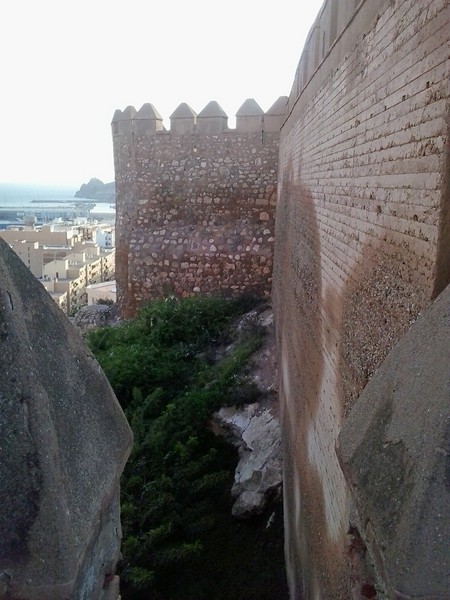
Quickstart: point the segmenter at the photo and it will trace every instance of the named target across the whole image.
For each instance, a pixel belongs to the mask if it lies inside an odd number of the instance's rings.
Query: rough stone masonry
[[[141,303],[147,300],[172,294],[179,296],[216,293],[233,294],[251,292],[268,296],[271,290],[277,181],[279,129],[286,110],[286,98],[280,97],[266,114],[253,99],[246,100],[237,113],[236,129],[228,129],[226,115],[216,102],[210,102],[198,115],[186,104],[181,104],[171,116],[171,131],[164,130],[161,116],[151,104],[145,104],[138,112],[132,107],[116,112],[112,121],[116,181],[116,272],[119,310],[123,316],[132,317]]]

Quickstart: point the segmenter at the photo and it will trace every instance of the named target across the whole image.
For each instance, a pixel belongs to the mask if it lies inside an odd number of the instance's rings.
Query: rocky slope
[[[278,414],[277,375],[275,356],[273,325],[273,316],[270,308],[266,308],[263,312],[253,311],[247,314],[240,322],[238,327],[243,328],[250,326],[262,327],[265,332],[263,345],[253,358],[249,376],[256,386],[260,394],[258,401],[241,407],[224,407],[214,414],[213,425],[215,432],[223,436],[238,449],[239,461],[235,471],[234,482],[231,492],[235,500],[232,511],[233,515],[240,518],[247,518],[260,513],[272,502],[280,499],[282,480],[282,458],[280,422]]]

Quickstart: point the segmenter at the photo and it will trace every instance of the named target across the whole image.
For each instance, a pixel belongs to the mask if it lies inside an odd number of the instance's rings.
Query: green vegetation
[[[265,600],[286,598],[283,562],[281,508],[277,508],[270,527],[265,527],[272,512],[246,521],[238,521],[231,516],[232,499],[230,493],[237,456],[235,449],[213,434],[208,425],[212,412],[225,405],[243,403],[255,400],[255,389],[245,378],[250,357],[260,344],[262,333],[257,327],[235,328],[236,319],[256,305],[253,299],[192,298],[183,300],[156,301],[143,308],[135,320],[119,326],[95,330],[88,335],[88,342],[108,377],[124,409],[135,436],[134,448],[122,479],[123,560],[121,564],[122,596],[125,600],[148,598],[159,600],[228,600],[233,597],[248,600]]]

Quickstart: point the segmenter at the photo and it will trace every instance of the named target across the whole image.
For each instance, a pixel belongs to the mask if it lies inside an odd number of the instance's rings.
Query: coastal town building
[[[85,221],[77,224],[64,224],[60,222],[45,225],[41,227],[13,228],[0,231],[0,235],[10,246],[27,266],[36,278],[40,280],[58,306],[69,315],[88,302],[87,285],[102,283],[115,278],[115,271],[114,227],[109,224],[91,224]],[[93,240],[98,239],[102,242],[101,246]]]
[[[111,226],[106,224],[107,225],[98,225],[93,231],[93,241],[97,244],[102,248],[110,248],[115,247],[115,228]]]
[[[51,279],[45,279],[41,280],[42,284],[53,300],[65,314],[68,314],[68,300],[69,294],[67,290],[67,286],[61,284],[61,282],[55,278]]]
[[[31,241],[24,239],[16,239],[9,242],[10,246],[30,270],[34,276],[38,278],[42,276],[42,268],[44,260],[43,256],[44,252],[43,247],[40,246],[38,241]]]
[[[89,306],[94,304],[116,302],[116,281],[114,280],[112,281],[106,281],[98,283],[89,284],[86,288],[87,296],[87,303]]]

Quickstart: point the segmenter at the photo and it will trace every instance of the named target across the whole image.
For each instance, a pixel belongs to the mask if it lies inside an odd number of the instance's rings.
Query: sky
[[[254,98],[265,112],[280,95],[289,95],[305,40],[323,0],[173,0],[3,0],[0,4],[0,113],[2,117],[0,140],[0,182],[78,186],[95,176],[105,182],[114,181],[114,174],[110,123],[115,110],[131,105],[138,109],[146,102],[151,102],[163,117],[166,129],[170,126],[169,116],[181,102],[187,102],[198,114],[210,100],[216,100],[230,117],[230,126],[234,125],[234,115],[246,98]]]

